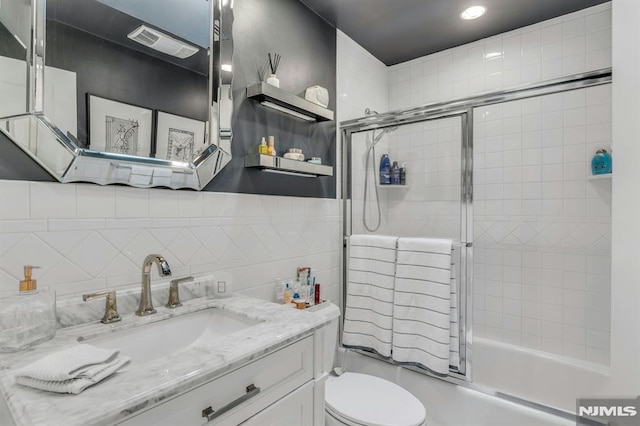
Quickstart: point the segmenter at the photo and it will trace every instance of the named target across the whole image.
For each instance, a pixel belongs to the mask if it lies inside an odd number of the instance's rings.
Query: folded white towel
[[[393,293],[397,237],[368,235],[352,235],[349,239],[349,251],[348,276],[345,316],[343,331],[343,345],[356,348],[373,349],[381,355],[387,357],[391,357],[391,347],[393,308]]]
[[[84,344],[79,344],[47,356],[18,370],[15,375],[15,379],[18,384],[43,390],[61,393],[79,393],[86,388],[108,377],[131,360],[127,357],[118,357],[119,350],[103,349]]]
[[[399,238],[398,243],[397,263],[393,305],[394,318],[393,323],[393,359],[398,362],[418,365],[426,368],[437,374],[447,375],[449,370],[450,350],[451,275],[451,256],[452,240],[416,238]]]

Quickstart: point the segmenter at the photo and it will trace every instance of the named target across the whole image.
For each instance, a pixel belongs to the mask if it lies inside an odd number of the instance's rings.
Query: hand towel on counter
[[[349,239],[348,274],[346,302],[342,342],[344,346],[365,349],[372,349],[384,357],[391,357],[392,324],[393,314],[393,292],[395,268],[397,237],[369,235],[352,235]]]
[[[394,313],[393,326],[393,358],[396,362],[416,365],[440,375],[447,375],[449,370],[450,348],[451,276],[452,241],[441,239],[413,238],[399,238],[393,308]]]
[[[103,349],[85,344],[81,344],[56,352],[18,370],[15,375],[15,379],[18,384],[42,390],[60,393],[69,393],[78,394],[88,387],[108,377],[130,361],[128,357],[119,356],[119,350]]]

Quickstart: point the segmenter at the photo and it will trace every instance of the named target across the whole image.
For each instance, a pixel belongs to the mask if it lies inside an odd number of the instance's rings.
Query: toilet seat
[[[424,423],[426,416],[426,411],[422,403],[408,391],[393,383],[377,377],[358,373],[346,373],[338,377],[331,377],[327,380],[325,388],[325,396],[326,410],[333,416],[349,425],[376,426],[419,426]]]

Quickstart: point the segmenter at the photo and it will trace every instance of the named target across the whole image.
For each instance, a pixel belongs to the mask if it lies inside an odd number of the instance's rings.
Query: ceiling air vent
[[[182,59],[189,57],[198,52],[199,49],[193,46],[187,44],[157,30],[143,25],[142,25],[130,33],[129,33],[127,37],[139,43],[156,50]]]

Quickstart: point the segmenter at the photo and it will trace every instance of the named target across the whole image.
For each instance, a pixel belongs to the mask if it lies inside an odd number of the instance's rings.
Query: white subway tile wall
[[[268,300],[275,300],[274,286],[276,277],[294,276],[296,266],[312,266],[322,286],[323,296],[335,301],[339,300],[341,241],[339,200],[324,199],[113,187],[84,184],[41,183],[3,180],[0,184],[0,191],[5,201],[0,206],[0,291],[16,291],[18,282],[22,277],[22,266],[28,264],[41,266],[33,273],[39,284],[54,289],[58,295],[78,294],[106,288],[115,288],[139,284],[141,265],[145,255],[156,252],[167,258],[174,276],[201,275],[216,271],[229,271],[232,290]],[[152,279],[159,279],[152,272]]]
[[[611,86],[606,85],[476,109],[474,116],[474,219],[475,237],[474,330],[478,335],[579,359],[604,364],[609,364],[611,228],[611,180],[589,180],[591,156],[600,148],[611,149]],[[602,131],[589,132],[591,126],[605,127]]]
[[[486,93],[533,83],[591,70],[611,67],[611,3],[609,2],[529,26],[389,67],[389,106],[391,110],[399,109]]]
[[[609,85],[476,109],[474,115],[474,226],[475,230],[474,333],[501,341],[601,364],[609,364],[611,211],[611,182],[588,180],[590,159],[597,148],[611,148],[611,102]],[[390,67],[389,84],[389,107],[393,110],[481,94],[611,66],[611,4],[607,3],[577,12]],[[434,138],[417,135],[425,145]],[[402,143],[413,146],[410,134]],[[416,171],[409,169],[409,178]]]
[[[338,29],[337,32],[337,72],[338,122],[362,117],[366,108],[380,112],[385,112],[389,110],[388,97],[389,72],[387,67],[380,61]]]
[[[372,151],[369,158],[366,219],[370,229],[378,223],[376,191],[380,201],[380,228],[376,233],[390,235],[420,237],[449,238],[460,241],[461,209],[460,197],[461,185],[461,118],[455,117],[401,126],[383,135],[375,147],[375,160],[371,162]],[[366,233],[362,217],[363,213],[366,152],[372,141],[373,131],[354,135],[352,156],[353,220],[353,233]],[[378,185],[380,156],[385,153],[389,154],[391,162],[397,161],[399,166],[406,165],[406,186]],[[376,137],[381,134],[377,130]]]

